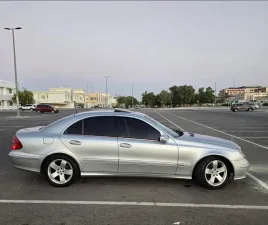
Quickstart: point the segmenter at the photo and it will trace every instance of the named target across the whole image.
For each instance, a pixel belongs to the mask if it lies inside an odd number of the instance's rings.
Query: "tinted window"
[[[65,130],[64,134],[71,134],[78,135],[82,135],[82,122],[83,124],[82,120],[79,121],[73,124],[68,128]]]
[[[121,117],[117,117],[117,122],[118,136],[128,138],[143,139],[154,140],[158,140],[160,136],[160,132],[147,123],[141,120],[133,118]]]
[[[111,116],[100,116],[98,117],[94,117],[88,118],[84,120],[84,135],[105,136],[114,137],[116,136],[116,130],[114,124],[114,118]]]

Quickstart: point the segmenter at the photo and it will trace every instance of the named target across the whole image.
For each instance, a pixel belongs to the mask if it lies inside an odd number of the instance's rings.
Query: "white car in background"
[[[36,105],[34,104],[25,104],[27,105],[20,106],[19,110],[20,109],[22,111],[27,110],[34,111],[36,107]]]
[[[259,109],[260,105],[256,104],[254,105],[255,109]]]

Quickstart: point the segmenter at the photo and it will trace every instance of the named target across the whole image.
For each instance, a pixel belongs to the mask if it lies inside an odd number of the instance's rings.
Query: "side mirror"
[[[169,139],[170,138],[166,135],[161,135],[159,139],[159,141],[164,143],[168,141]]]

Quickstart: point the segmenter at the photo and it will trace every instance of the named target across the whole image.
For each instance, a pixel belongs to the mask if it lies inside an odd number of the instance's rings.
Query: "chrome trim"
[[[152,177],[176,179],[192,179],[192,177],[190,176],[182,176],[162,174],[153,174],[129,173],[116,173],[98,172],[82,172],[81,175],[82,177],[91,176],[115,176],[130,177],[128,176],[135,177]]]

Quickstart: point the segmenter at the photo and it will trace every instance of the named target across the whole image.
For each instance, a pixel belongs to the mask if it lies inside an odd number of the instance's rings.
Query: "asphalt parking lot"
[[[46,125],[62,117],[72,114],[75,110],[64,110],[57,114],[37,114],[33,112],[22,112],[23,118],[19,119],[14,118],[15,112],[0,112],[0,225],[29,225],[42,224],[58,225],[111,224],[163,225],[167,224],[194,225],[206,224],[217,225],[234,224],[261,225],[268,224],[268,113],[264,111],[244,112],[232,113],[229,109],[215,110],[163,110],[141,109],[140,111],[144,112],[172,128],[180,127],[188,131],[220,137],[227,139],[231,139],[240,145],[251,164],[249,175],[246,179],[233,182],[229,184],[224,188],[219,190],[208,190],[196,185],[193,181],[165,179],[94,177],[82,179],[77,183],[65,188],[56,188],[49,185],[46,180],[37,174],[16,170],[9,164],[8,157],[12,138],[17,130],[27,127]]]

